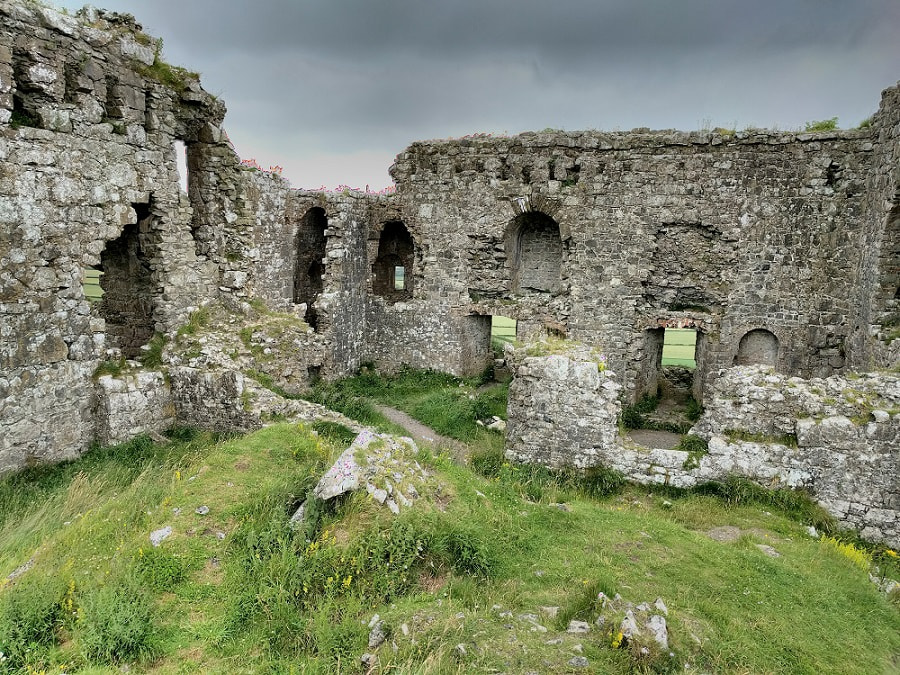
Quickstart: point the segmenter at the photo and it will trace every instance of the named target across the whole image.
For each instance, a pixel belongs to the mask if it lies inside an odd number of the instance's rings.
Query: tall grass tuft
[[[691,491],[696,494],[716,496],[731,505],[755,505],[776,508],[799,521],[813,525],[820,531],[829,534],[837,531],[836,521],[804,491],[785,488],[775,489],[767,489],[740,477],[731,476],[721,481],[708,482],[695,486]]]
[[[56,642],[58,629],[63,619],[62,604],[65,594],[65,587],[61,581],[46,577],[32,577],[28,575],[0,594],[0,650],[6,658],[8,667],[19,668],[25,665],[27,659],[43,651]],[[0,671],[4,667],[0,663]]]
[[[155,651],[155,631],[152,619],[152,600],[150,595],[133,581],[119,580],[88,593],[83,599],[76,624],[76,633],[84,655],[89,659],[103,663],[116,663],[150,657]]]

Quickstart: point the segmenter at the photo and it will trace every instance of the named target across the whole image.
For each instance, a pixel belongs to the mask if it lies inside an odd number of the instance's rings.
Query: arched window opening
[[[319,294],[323,291],[325,266],[324,262],[327,240],[326,232],[328,224],[326,213],[322,207],[313,207],[308,210],[301,221],[297,232],[296,259],[294,277],[293,300],[295,304],[306,303],[305,321],[315,330],[318,326],[318,318],[314,305]]]
[[[149,232],[152,217],[150,204],[133,204],[137,217],[137,223],[126,225],[121,235],[107,244],[101,255],[99,283],[101,289],[98,312],[106,324],[106,332],[112,346],[118,347],[126,358],[133,359],[142,354],[142,347],[148,343],[154,334],[153,306],[153,287],[151,269],[142,241],[142,236]]]
[[[534,291],[541,292],[557,292],[562,289],[561,272],[563,247],[558,223],[551,217],[539,211],[532,211],[518,215],[513,222],[507,244],[507,251],[512,270],[512,292]]]
[[[398,220],[386,223],[379,239],[378,252],[373,268],[374,277],[373,286],[374,294],[385,297],[394,302],[412,297],[412,271],[414,256],[414,243],[412,237],[403,223]]]
[[[741,338],[737,352],[734,358],[733,365],[743,365],[760,364],[774,367],[777,363],[779,348],[778,338],[770,331],[763,329],[756,329],[748,332]]]

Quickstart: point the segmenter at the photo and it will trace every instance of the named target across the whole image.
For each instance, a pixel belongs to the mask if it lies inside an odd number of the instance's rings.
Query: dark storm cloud
[[[304,183],[337,183],[340,170],[348,181],[383,183],[392,156],[411,140],[486,131],[516,132],[529,128],[630,128],[636,126],[695,128],[706,124],[796,127],[806,120],[840,115],[842,124],[853,125],[876,108],[879,91],[900,78],[899,0],[647,0],[443,0],[239,0],[105,0],[107,8],[134,13],[151,33],[164,37],[167,59],[202,71],[205,88],[224,97],[230,109],[226,125],[239,150],[286,166],[286,173]]]

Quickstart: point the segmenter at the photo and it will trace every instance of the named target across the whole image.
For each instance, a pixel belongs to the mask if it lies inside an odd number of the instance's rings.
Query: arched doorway
[[[297,231],[296,258],[294,277],[293,302],[297,304],[306,303],[305,320],[313,329],[317,329],[318,319],[314,305],[317,296],[322,292],[324,284],[323,277],[325,268],[323,261],[325,257],[327,240],[326,233],[328,223],[324,209],[316,206],[308,210],[301,221]]]
[[[101,290],[97,313],[105,320],[107,334],[112,345],[118,347],[126,358],[133,359],[142,354],[142,347],[150,341],[155,331],[155,323],[153,318],[154,286],[149,258],[145,249],[153,217],[151,204],[132,204],[137,216],[137,222],[126,225],[119,237],[107,243],[101,254],[97,277]]]

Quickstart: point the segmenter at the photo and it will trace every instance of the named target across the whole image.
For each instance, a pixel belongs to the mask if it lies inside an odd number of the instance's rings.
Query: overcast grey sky
[[[264,166],[279,164],[295,187],[345,184],[381,188],[390,183],[387,170],[396,154],[413,140],[459,136],[477,132],[510,133],[547,128],[625,130],[636,127],[696,129],[706,126],[799,128],[806,121],[838,116],[841,127],[853,127],[877,109],[881,90],[900,80],[900,0],[443,0],[101,0],[106,9],[133,13],[148,32],[164,39],[166,60],[200,72],[205,89],[223,97],[228,107],[225,126],[240,155]],[[84,2],[51,0],[74,11]]]

